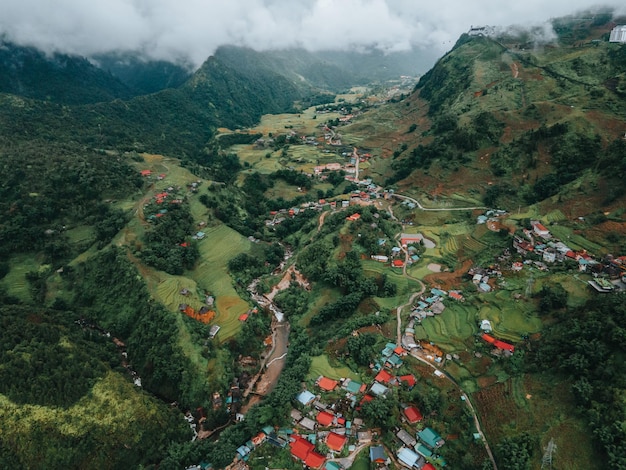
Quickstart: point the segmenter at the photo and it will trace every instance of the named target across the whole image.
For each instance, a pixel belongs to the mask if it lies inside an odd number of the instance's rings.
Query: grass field
[[[315,380],[321,375],[337,380],[341,378],[350,378],[356,380],[360,380],[360,376],[345,366],[333,367],[330,363],[327,355],[313,356],[311,365],[307,379],[311,380]]]
[[[73,228],[66,231],[65,232],[69,239],[72,244],[80,243],[93,242],[95,239],[95,235],[93,227],[87,226],[78,226]]]
[[[9,261],[10,271],[0,282],[6,289],[8,295],[14,296],[24,302],[29,302],[32,300],[30,290],[30,285],[25,276],[29,272],[39,270],[40,266],[35,257],[26,255],[15,255]]]

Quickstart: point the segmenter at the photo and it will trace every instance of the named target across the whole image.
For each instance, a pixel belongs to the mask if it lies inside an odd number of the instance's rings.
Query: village
[[[411,389],[420,378],[411,373],[395,374],[409,355],[432,366],[433,375],[457,383],[442,369],[448,361],[459,361],[458,354],[448,354],[434,342],[415,337],[416,328],[428,319],[443,314],[449,302],[466,302],[462,288],[444,289],[436,285],[412,297],[408,322],[403,326],[398,312],[398,338],[380,351],[379,358],[370,365],[370,379],[362,381],[347,378],[337,380],[321,376],[295,397],[290,415],[291,426],[279,428],[266,426],[254,437],[238,448],[231,469],[244,469],[257,448],[267,445],[288,450],[294,460],[309,468],[335,470],[350,467],[359,453],[366,452],[373,468],[443,469],[448,464],[438,451],[446,443],[436,428],[414,403],[400,403],[401,426],[394,430],[395,442],[391,445],[382,441],[380,429],[366,427],[361,412],[362,405],[377,398],[383,399],[396,388]],[[503,281],[505,272],[518,273],[525,270],[549,271],[553,265],[565,264],[576,267],[576,272],[591,274],[593,278],[586,283],[595,291],[602,294],[626,289],[626,257],[597,259],[585,250],[574,250],[556,237],[538,220],[531,220],[529,226],[512,232],[502,222],[510,214],[500,210],[487,210],[476,217],[476,225],[485,225],[492,233],[507,230],[513,242],[493,263],[485,266],[475,265],[470,268],[465,279],[479,295],[494,292]],[[301,203],[292,207],[269,211],[264,224],[270,231],[285,221],[313,211],[320,213],[320,227],[326,214],[345,210],[347,223],[359,221],[361,214],[360,207],[373,205],[391,212],[394,204],[409,212],[424,209],[417,201],[375,184],[372,179],[360,177],[360,166],[373,156],[354,147],[351,152],[342,152],[343,161],[315,165],[307,176],[316,181],[325,181],[331,173],[338,172],[354,187],[348,193]],[[384,237],[377,240],[381,251],[369,255],[371,259],[405,275],[406,269],[420,262],[423,250],[435,248],[435,243],[422,233],[400,233],[396,244]],[[174,186],[159,189],[144,206],[146,222],[153,223],[168,214],[167,204],[180,204],[190,195],[197,192],[201,181],[193,181],[185,188]],[[515,344],[498,338],[490,319],[480,318],[476,340],[490,347],[492,356],[508,358],[517,350]],[[215,319],[215,299],[208,291],[201,306],[195,307],[188,303],[179,303],[178,311],[206,325]],[[239,412],[244,396],[239,383],[234,383],[226,398],[227,407],[238,420],[245,420],[245,414]],[[341,147],[341,136],[334,125],[323,124],[324,144]],[[320,139],[312,136],[299,136],[291,130],[286,140],[317,147]],[[207,222],[199,222],[197,231],[188,235],[197,243],[206,238],[203,229]],[[272,139],[258,139],[254,144],[255,149],[265,149],[273,144]],[[161,172],[155,179],[149,170],[142,170],[141,175],[160,182],[168,176]],[[479,429],[467,430],[488,449],[484,436]],[[241,323],[260,311],[256,306],[238,317]],[[215,322],[211,326],[209,339],[215,339],[221,328]],[[338,123],[349,122],[353,116],[345,111]],[[214,406],[221,407],[223,398],[218,394],[213,397]],[[460,399],[476,414],[466,395],[462,393]],[[188,421],[195,431],[195,418],[188,413]],[[189,469],[211,468],[210,464],[203,463]],[[402,220],[403,228],[414,224],[411,220]],[[266,347],[272,348],[271,336],[265,340]],[[178,294],[186,296],[192,294],[184,288]],[[250,242],[259,242],[251,236]]]

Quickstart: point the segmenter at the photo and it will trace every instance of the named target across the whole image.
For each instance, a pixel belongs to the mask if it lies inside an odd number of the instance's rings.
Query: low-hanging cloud
[[[184,61],[199,65],[221,45],[229,44],[247,46],[260,50],[302,47],[311,50],[362,48],[375,48],[385,51],[399,51],[417,47],[442,53],[449,49],[461,33],[468,30],[471,25],[527,25],[544,23],[551,18],[595,7],[587,0],[535,0],[517,1],[487,0],[434,2],[418,0],[104,0],[0,0],[0,34],[10,41],[39,48],[47,52],[62,52],[89,56],[101,53],[135,51],[148,58]],[[612,7],[626,11],[616,0],[608,0]]]

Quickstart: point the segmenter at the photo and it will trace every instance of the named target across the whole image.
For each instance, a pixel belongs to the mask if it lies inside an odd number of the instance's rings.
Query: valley
[[[124,88],[113,75],[93,83],[84,78],[74,104],[63,94],[46,102],[35,85],[19,96],[15,85],[0,96],[0,165],[5,176],[0,187],[0,310],[4,333],[0,347],[0,467],[286,469],[540,469],[549,447],[554,468],[620,468],[626,459],[623,354],[626,283],[626,157],[623,46],[605,40],[616,22],[612,18],[554,20],[556,40],[535,48],[527,37],[465,35],[424,75],[345,87],[345,71],[302,52],[302,63],[286,66],[296,55],[224,47],[186,79],[180,69],[164,70],[179,79],[171,88],[135,78],[135,88]],[[334,73],[293,76],[316,68]],[[83,62],[85,78],[100,73]]]

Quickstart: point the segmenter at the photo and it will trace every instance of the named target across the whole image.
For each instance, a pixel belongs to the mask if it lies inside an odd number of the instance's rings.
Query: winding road
[[[452,383],[460,392],[472,415],[477,431],[480,436],[493,467],[493,470],[497,470],[497,464],[487,440],[481,428],[477,412],[468,395],[461,387],[459,383],[449,374],[445,371],[440,369],[424,358],[414,349],[407,348],[410,352],[411,356],[431,367],[440,377],[444,377]],[[403,276],[421,283],[421,290],[412,294],[408,302],[396,308],[397,324],[397,345],[405,347],[402,343],[402,327],[401,312],[407,306],[412,304],[415,299],[425,292],[426,287],[424,283],[420,280],[411,276],[407,272],[408,250],[400,246],[405,254],[405,263],[403,267]],[[428,211],[472,210],[477,209],[486,209],[482,207],[448,208],[434,209],[424,208],[416,199],[394,193],[394,197],[401,199],[408,200],[416,204],[421,210]],[[392,211],[391,206],[388,209],[392,219],[397,220]]]
[[[411,197],[399,194],[395,193],[397,194],[393,194],[393,197],[400,199],[407,200],[416,204],[419,209],[425,211],[461,211],[481,209],[487,209],[486,207],[480,206],[467,207],[435,208],[426,208],[422,206],[420,202],[416,199]]]

